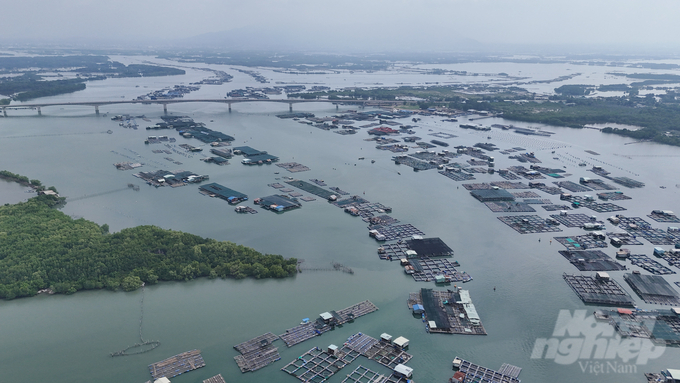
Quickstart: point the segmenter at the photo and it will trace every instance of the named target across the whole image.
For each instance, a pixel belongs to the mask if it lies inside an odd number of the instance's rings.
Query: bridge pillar
[[[98,117],[99,113],[100,115],[99,108],[96,104],[95,107],[95,112]]]
[[[4,117],[7,117],[6,107],[2,107],[2,109]]]
[[[339,110],[339,104],[336,103],[336,111]]]
[[[163,104],[164,114],[167,114],[167,104]]]
[[[293,103],[289,103],[289,112],[292,112],[293,110]]]
[[[232,111],[232,103],[228,103],[228,110],[230,114]]]
[[[41,115],[41,109],[42,108],[38,107],[37,108],[38,115]]]

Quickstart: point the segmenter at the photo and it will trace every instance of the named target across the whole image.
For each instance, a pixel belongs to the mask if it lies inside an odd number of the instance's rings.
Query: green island
[[[639,87],[622,84],[600,86],[578,85],[565,85],[555,89],[558,94],[547,99],[537,99],[536,95],[516,86],[505,87],[480,85],[425,86],[421,87],[404,86],[395,88],[355,89],[288,94],[290,98],[314,99],[318,98],[396,101],[401,98],[415,98],[420,101],[405,101],[406,108],[414,106],[419,109],[426,109],[432,107],[447,107],[453,111],[483,110],[510,120],[576,128],[581,128],[590,124],[619,124],[640,127],[636,129],[605,127],[600,132],[620,135],[638,139],[676,146],[680,146],[680,99],[673,89],[668,89],[665,94],[655,97],[650,94],[643,97],[639,96]],[[679,80],[669,75],[659,78],[648,75],[631,74],[626,77],[644,79],[648,81],[662,81],[666,84]],[[623,91],[626,95],[614,97],[584,97],[595,90],[602,91]]]
[[[11,299],[36,295],[40,291],[70,294],[80,290],[101,289],[132,291],[146,284],[152,284],[162,281],[186,281],[201,277],[216,278],[283,278],[297,274],[297,260],[293,258],[286,259],[280,255],[262,254],[253,249],[230,242],[204,238],[184,232],[163,229],[155,226],[140,226],[109,233],[108,224],[100,225],[82,218],[74,219],[54,208],[59,202],[59,196],[48,192],[22,203],[0,206],[0,298]],[[0,174],[3,179],[14,180],[40,189],[39,182],[3,170]]]

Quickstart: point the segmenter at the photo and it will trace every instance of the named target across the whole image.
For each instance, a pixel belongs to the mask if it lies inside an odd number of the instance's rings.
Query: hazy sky
[[[452,42],[470,39],[485,44],[563,44],[680,45],[680,0],[380,0],[50,0],[0,0],[2,19],[0,23],[0,42],[37,41],[53,42],[57,40],[117,42],[167,42],[207,33],[234,30],[238,33],[256,33],[259,39],[283,37],[332,44],[357,45],[378,44],[382,41],[397,44],[403,39],[408,46],[431,45],[433,41],[445,51]]]

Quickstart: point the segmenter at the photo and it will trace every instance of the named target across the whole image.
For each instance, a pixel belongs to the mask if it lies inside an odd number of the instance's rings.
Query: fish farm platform
[[[290,162],[288,163],[277,163],[276,166],[280,167],[290,172],[294,173],[299,172],[308,171],[311,169],[306,166],[295,162]]]
[[[606,213],[610,212],[623,211],[627,209],[615,204],[607,202],[602,203],[588,200],[584,197],[580,196],[572,196],[570,200],[572,202],[577,202],[581,206],[590,209],[599,213]]]
[[[275,361],[280,360],[278,349],[270,344],[251,351],[235,356],[234,358],[239,368],[243,373],[251,371],[255,371],[266,366]]]
[[[665,223],[680,223],[680,218],[674,215],[670,215],[653,213],[649,215],[646,216],[648,217],[656,221],[656,222]]]
[[[680,236],[674,233],[652,228],[649,223],[638,217],[627,217],[619,216],[620,222],[619,227],[631,234],[645,239],[654,245],[673,245],[676,243],[680,242]]]
[[[538,194],[532,191],[525,191],[521,192],[517,192],[511,193],[515,198],[538,198],[542,197]]]
[[[597,239],[590,235],[582,235],[580,236],[558,237],[554,237],[555,240],[566,247],[568,251],[569,250],[583,250],[595,248],[604,248],[608,247],[607,242],[603,239]]]
[[[578,251],[562,250],[558,252],[569,261],[574,266],[581,271],[606,271],[625,270],[626,267],[618,263],[603,252],[599,250],[588,250]]]
[[[571,210],[571,207],[568,205],[561,205],[552,204],[548,205],[543,205],[542,208],[547,211],[556,211],[567,210]]]
[[[447,177],[455,181],[465,181],[474,180],[475,178],[473,175],[465,172],[459,171],[458,172],[445,170],[447,171],[439,171],[438,173]]]
[[[234,346],[236,350],[243,354],[259,349],[270,344],[280,338],[273,333],[269,332],[252,339]]]
[[[627,200],[632,199],[631,197],[627,196],[618,190],[617,192],[609,192],[597,193],[598,198],[606,201],[607,200]]]
[[[678,268],[680,268],[680,254],[677,253],[673,254],[668,251],[666,251],[663,255],[659,256],[663,259],[668,262],[669,265]]]
[[[590,216],[580,213],[572,214],[562,215],[558,214],[549,216],[567,227],[581,227],[587,223],[597,223],[604,224],[604,222],[598,221],[593,221]]]
[[[547,223],[544,219],[537,215],[517,215],[515,216],[508,216],[498,217],[498,219],[521,234],[547,233],[548,232],[562,232],[558,225],[552,225]]]
[[[507,212],[520,213],[524,213],[537,212],[534,208],[528,204],[524,202],[496,201],[498,202],[483,202],[492,212],[496,212],[498,213],[502,212],[509,213]]]
[[[195,369],[206,366],[205,364],[199,350],[192,350],[174,356],[156,363],[149,365],[149,371],[154,379],[158,379],[162,377],[170,378]]]
[[[352,373],[348,374],[346,378],[340,382],[343,383],[407,383],[412,381],[404,377],[399,377],[394,374],[387,376],[371,370],[361,365],[359,365]]]
[[[332,195],[336,194],[335,193],[317,186],[305,181],[299,180],[287,180],[286,183],[292,186],[300,189],[314,195],[318,196],[322,198],[327,199]]]
[[[468,282],[472,280],[471,276],[465,272],[460,272],[456,270],[456,266],[447,259],[435,259],[424,258],[420,259],[412,259],[410,262],[414,269],[412,276],[416,282],[429,282],[436,281],[436,277],[441,275],[444,276],[445,283],[458,282]]]
[[[316,322],[311,322],[299,325],[289,329],[287,329],[285,333],[278,336],[283,340],[287,347],[291,347],[295,345],[319,335],[320,335],[324,332],[328,331],[332,328],[329,326],[321,326],[317,329]]]
[[[535,188],[548,194],[555,195],[559,195],[563,193],[563,190],[558,187],[546,186],[543,186]]]
[[[579,184],[575,183],[571,181],[556,181],[552,183],[571,192],[585,192],[592,191],[592,189]]]
[[[315,347],[300,356],[282,368],[283,371],[297,378],[303,382],[322,383],[346,366],[355,360],[359,356],[358,352],[350,350],[346,347],[336,351],[334,354],[330,354]]]
[[[402,224],[400,225],[394,225],[377,227],[373,230],[377,230],[379,234],[384,235],[385,241],[391,241],[405,238],[409,238],[415,235],[423,236],[426,234],[410,224]]]
[[[610,305],[628,307],[633,307],[636,303],[631,296],[624,290],[620,284],[613,279],[602,279],[590,276],[578,275],[571,275],[564,273],[563,277],[565,281],[574,291],[583,302],[587,304]]]
[[[222,376],[220,375],[222,374],[219,374],[205,380],[203,380],[203,383],[226,383],[226,382]]]
[[[642,268],[651,273],[655,275],[665,275],[676,274],[676,272],[662,265],[658,262],[652,259],[645,255],[638,255],[630,254],[627,259],[634,265]]]
[[[622,246],[640,245],[643,245],[643,243],[636,239],[636,237],[628,233],[618,233],[608,232],[606,234],[608,238],[616,238],[622,241]]]
[[[680,296],[662,276],[637,274],[633,273],[629,274],[624,274],[624,279],[631,287],[646,303],[655,304],[671,305],[676,306],[680,305]]]
[[[327,324],[320,321],[304,323],[287,330],[285,333],[279,336],[289,348],[304,341],[312,338],[330,330],[334,326],[350,322],[359,317],[378,310],[378,308],[371,302],[367,300],[337,311],[329,311],[333,316],[331,323]]]
[[[504,364],[504,373],[483,367],[461,359],[461,363],[459,369],[457,370],[465,374],[464,383],[481,382],[508,383],[518,383],[522,382],[518,378],[521,368],[514,366]],[[460,359],[457,356],[456,359]]]
[[[622,312],[618,310],[605,310],[600,315],[604,316],[615,329],[622,337],[626,337],[647,338],[651,339],[656,343],[663,343],[676,346],[680,345],[680,317],[669,310],[660,310],[642,311]]]
[[[335,193],[339,195],[349,195],[349,193],[345,191],[344,191],[338,187],[330,187],[329,189]]]
[[[549,199],[541,199],[532,198],[528,199],[524,199],[523,202],[527,204],[534,204],[539,205],[552,204],[551,200]]]
[[[500,172],[499,170],[498,174],[500,177],[504,179],[510,181],[519,180],[522,178],[521,177],[509,171]]]
[[[464,294],[450,290],[444,291],[435,291],[423,288],[419,293],[410,293],[407,303],[411,310],[414,304],[421,304],[424,308],[424,321],[435,321],[436,327],[427,326],[427,330],[431,333],[462,334],[463,335],[486,335],[486,332],[469,297],[469,293],[463,290]]]

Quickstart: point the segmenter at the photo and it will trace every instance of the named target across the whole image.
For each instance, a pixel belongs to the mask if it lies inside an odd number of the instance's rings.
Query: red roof
[[[619,308],[618,309],[618,313],[620,314],[624,314],[629,315],[633,313],[633,311],[629,309]]]

